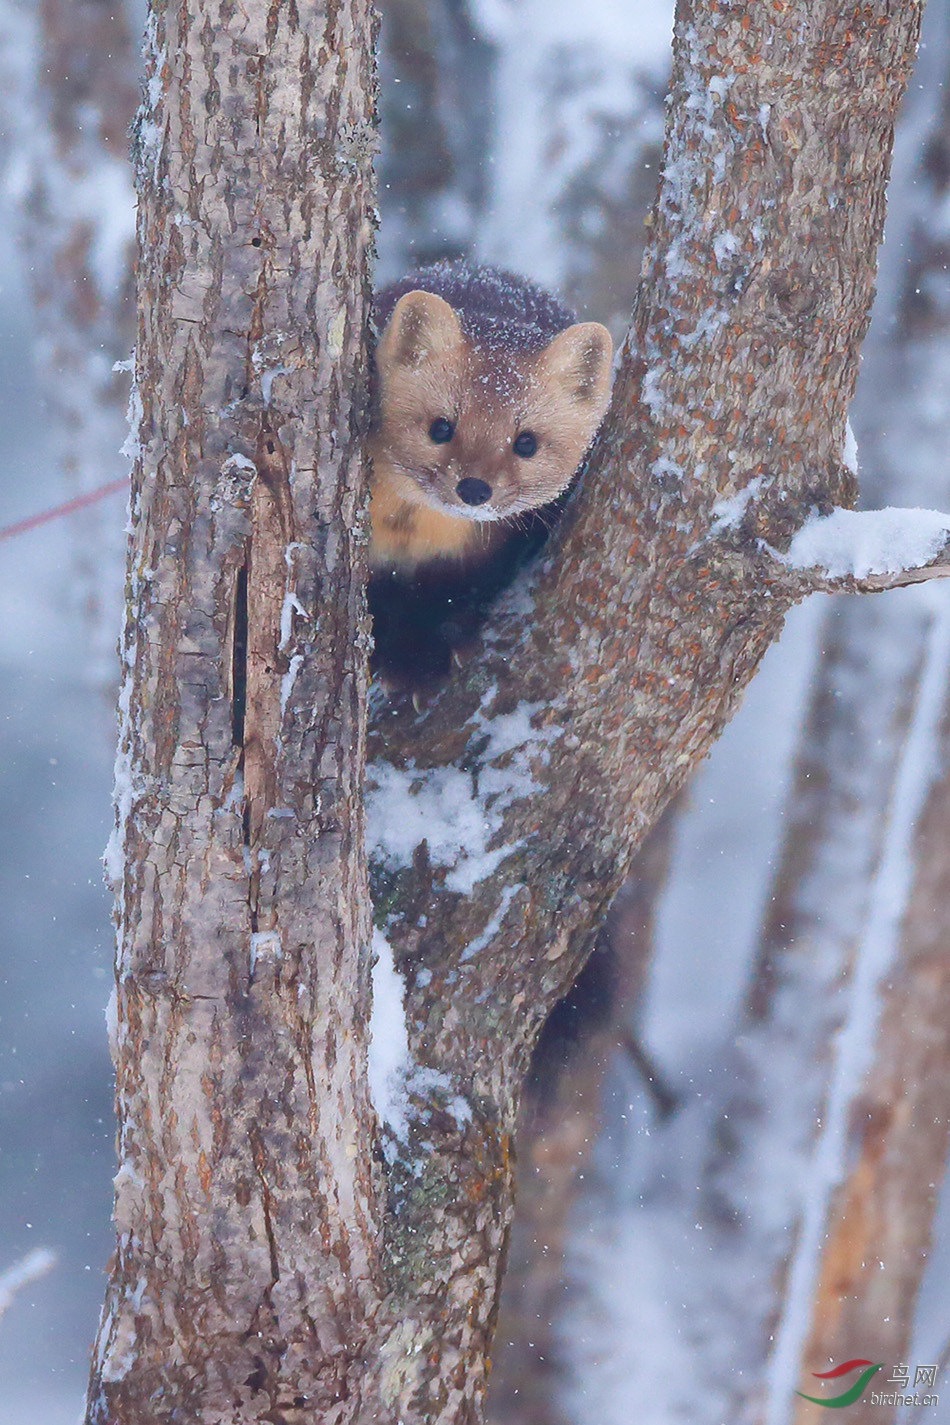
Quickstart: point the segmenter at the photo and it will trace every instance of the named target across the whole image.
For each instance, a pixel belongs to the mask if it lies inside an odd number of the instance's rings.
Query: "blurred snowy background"
[[[521,1146],[521,1211],[499,1334],[493,1418],[509,1425],[709,1425],[812,1420],[793,1390],[834,1358],[946,1364],[950,1340],[950,1198],[940,1203],[950,1107],[950,786],[947,781],[950,591],[935,587],[858,600],[815,600],[797,611],[714,754],[645,849],[586,989],[565,1010],[539,1058]],[[68,518],[0,543],[0,872],[5,900],[0,958],[0,1394],[3,1421],[60,1425],[77,1421],[110,1245],[111,1085],[103,1013],[110,986],[112,935],[99,858],[111,824],[112,666],[122,574],[124,501],[115,495]],[[661,0],[385,0],[379,280],[439,256],[467,254],[524,271],[622,335],[635,293],[645,222],[658,176],[673,5]],[[125,377],[112,371],[132,342],[129,273],[132,197],[124,137],[135,101],[141,4],[110,8],[97,0],[0,0],[0,149],[6,258],[0,282],[0,527],[123,474]],[[865,504],[950,505],[950,5],[930,0],[920,60],[898,145],[878,303],[853,414]],[[42,1247],[56,1263],[5,1301],[3,1273]],[[937,1377],[941,1405],[908,1409],[904,1419],[950,1423],[950,1384]],[[895,1419],[862,1404],[864,1420]]]

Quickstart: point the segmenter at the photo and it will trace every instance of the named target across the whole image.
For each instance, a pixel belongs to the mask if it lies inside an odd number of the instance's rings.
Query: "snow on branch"
[[[812,515],[795,535],[787,552],[777,556],[787,568],[806,573],[810,589],[831,592],[876,592],[920,582],[933,578],[950,576],[950,515],[935,510],[890,508],[866,511],[837,508],[830,515]]]
[[[46,1248],[38,1248],[29,1252],[17,1263],[0,1273],[0,1318],[9,1309],[16,1295],[22,1288],[43,1276],[55,1266],[57,1259],[54,1252]]]

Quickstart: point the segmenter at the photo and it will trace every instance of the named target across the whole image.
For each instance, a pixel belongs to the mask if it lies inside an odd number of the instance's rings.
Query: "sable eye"
[[[451,440],[455,429],[454,424],[445,417],[439,417],[432,422],[429,428],[429,437],[434,443],[443,444]]]
[[[537,451],[537,439],[531,431],[525,430],[517,435],[513,443],[513,452],[523,458],[531,458]]]

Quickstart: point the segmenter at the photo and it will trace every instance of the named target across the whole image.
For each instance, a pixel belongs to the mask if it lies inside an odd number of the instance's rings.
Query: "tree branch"
[[[385,1253],[378,1257],[382,1205],[365,1063],[369,939],[358,781],[364,735],[365,649],[358,497],[371,191],[372,18],[363,0],[300,12],[291,0],[249,10],[198,0],[192,7],[156,4],[150,21],[146,108],[137,129],[142,306],[136,373],[141,409],[117,790],[123,846],[114,1048],[121,1116],[116,1215],[120,1239],[94,1363],[88,1425],[179,1418],[466,1425],[479,1421],[512,1196],[511,1146],[523,1077],[540,1024],[574,978],[637,844],[726,721],[804,581],[777,558],[812,511],[850,502],[855,482],[839,456],[870,304],[894,118],[916,44],[919,6],[875,0],[855,10],[680,0],[663,183],[612,410],[557,554],[499,608],[473,661],[426,712],[378,701],[372,717],[368,812],[377,916],[404,975],[410,1058],[387,1137]],[[741,525],[723,524],[723,508],[753,487]]]
[[[438,1387],[429,1360],[447,1345],[471,1364],[474,1395],[482,1389],[476,1358],[490,1339],[494,1295],[491,1264],[459,1265],[446,1277],[446,1245],[484,1235],[486,1217],[496,1213],[498,1251],[510,1209],[508,1155],[522,1077],[539,1025],[574,978],[638,842],[724,725],[789,607],[806,589],[769,551],[786,546],[813,509],[851,503],[856,482],[839,455],[872,295],[894,118],[915,47],[920,7],[873,4],[852,12],[824,2],[804,12],[747,4],[683,4],[678,12],[664,172],[633,327],[624,347],[611,410],[557,555],[496,611],[478,658],[420,715],[407,704],[377,704],[370,731],[369,826],[377,915],[404,974],[412,1057],[408,1133],[390,1148],[399,1206],[388,1248],[400,1268],[391,1299],[398,1340],[412,1362],[400,1387],[427,1421],[476,1420]],[[736,537],[714,538],[718,510],[757,482]],[[458,1192],[461,1151],[468,1153],[464,1194]],[[480,1163],[481,1192],[470,1177],[473,1155]]]
[[[879,592],[950,575],[950,516],[933,510],[888,508],[868,511],[837,509],[829,514],[810,518],[795,535],[786,553],[775,555],[782,566],[801,575],[803,592]]]

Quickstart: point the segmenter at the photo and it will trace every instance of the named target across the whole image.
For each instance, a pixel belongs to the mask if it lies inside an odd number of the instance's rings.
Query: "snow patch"
[[[290,660],[288,668],[282,677],[280,695],[280,707],[281,717],[285,712],[299,670],[304,660],[304,654],[294,654]]]
[[[162,74],[165,61],[165,51],[159,40],[159,30],[157,16],[150,10],[146,22],[143,49],[146,76],[143,89],[143,100],[133,125],[134,144],[142,167],[150,169],[153,183],[159,185],[159,169],[163,152],[166,120],[163,112],[162,99],[163,93]]]
[[[136,631],[130,621],[127,627],[128,640],[123,651],[123,661],[127,669],[120,688],[117,707],[119,731],[114,770],[113,802],[115,811],[115,822],[103,855],[104,879],[116,895],[119,924],[124,923],[124,884],[126,836],[136,796],[137,779],[132,756],[133,730],[131,714],[131,701],[137,642]]]
[[[662,389],[663,368],[651,367],[646,370],[641,383],[641,400],[646,405],[655,421],[660,422],[666,408],[666,399]]]
[[[266,407],[271,404],[272,388],[274,380],[279,376],[289,374],[291,369],[283,365],[278,365],[260,371],[260,381],[263,401]],[[339,353],[330,353],[335,356]]]
[[[714,504],[712,509],[713,521],[711,528],[711,534],[719,534],[725,530],[734,528],[740,524],[749,503],[757,494],[767,477],[763,475],[752,478],[748,484],[731,496],[722,498]]]
[[[280,638],[279,647],[281,651],[285,649],[289,643],[292,635],[292,624],[293,614],[297,613],[301,618],[306,618],[306,612],[299,600],[294,590],[287,590],[284,595],[280,619]]]
[[[845,437],[842,453],[842,460],[844,464],[856,477],[859,473],[858,462],[858,444],[849,418],[846,422]]]
[[[490,944],[500,928],[512,900],[520,887],[516,886],[508,886],[503,889],[498,907],[489,919],[480,935],[470,942],[461,956],[463,962],[471,959]]]
[[[514,852],[518,843],[490,844],[502,828],[504,810],[519,798],[528,796],[538,787],[530,765],[535,759],[543,763],[550,756],[547,744],[559,733],[556,727],[533,728],[531,719],[541,705],[525,702],[510,713],[490,718],[480,711],[476,718],[476,736],[483,731],[488,736],[479,769],[466,772],[455,766],[420,769],[413,762],[401,769],[379,761],[367,768],[367,843],[370,853],[392,870],[411,865],[415,850],[425,840],[431,865],[446,868],[445,885],[448,890],[470,895],[476,884],[490,875],[505,857]],[[483,708],[495,696],[492,689],[483,700]]]
[[[787,567],[799,569],[820,568],[833,578],[851,576],[863,578],[873,574],[896,573],[923,567],[936,557],[950,536],[950,515],[927,509],[884,508],[870,511],[836,509],[828,516],[813,515],[796,534],[786,554],[779,557]]]
[[[415,1094],[438,1098],[439,1111],[451,1113],[457,1125],[463,1127],[473,1121],[473,1115],[471,1107],[467,1100],[455,1090],[451,1078],[445,1073],[428,1067],[420,1066],[414,1069],[407,1086]]]
[[[366,802],[368,845],[391,870],[411,865],[415,849],[425,840],[431,864],[452,868],[446,879],[446,887],[469,895],[477,882],[491,873],[512,847],[504,846],[489,852],[488,845],[500,819],[488,816],[481,800],[474,794],[471,775],[453,767],[419,770],[413,765],[401,769],[378,763],[368,769],[369,785]]]
[[[104,1013],[106,1022],[108,1042],[113,1063],[116,1059],[118,1046],[118,993],[117,986],[113,984]]]
[[[250,974],[253,979],[258,961],[266,957],[276,960],[282,959],[283,955],[282,945],[279,932],[272,930],[252,933],[250,939]]]
[[[233,453],[227,457],[222,466],[222,474],[238,471],[244,472],[253,477],[257,475],[257,468],[253,460],[241,453]]]
[[[716,234],[713,239],[713,252],[720,269],[726,265],[726,260],[740,250],[740,244],[734,233],[730,231],[725,231]]]
[[[128,368],[132,374],[126,417],[128,428],[127,435],[118,453],[133,463],[141,457],[142,447],[140,434],[144,413],[144,408],[138,388],[135,372],[135,360],[134,353]]]
[[[404,984],[395,967],[392,949],[382,932],[374,929],[372,945],[375,958],[372,975],[373,994],[368,1057],[368,1077],[371,1100],[378,1118],[400,1138],[405,1136],[406,1112],[405,1084],[411,1062],[403,1001]]]

